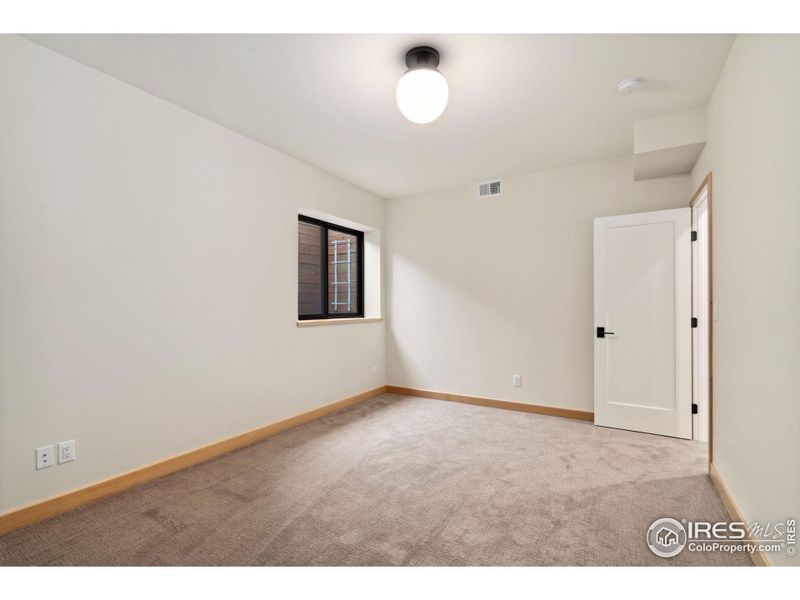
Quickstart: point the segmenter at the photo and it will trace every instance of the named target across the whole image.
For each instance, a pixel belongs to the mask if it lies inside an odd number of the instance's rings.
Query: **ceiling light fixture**
[[[418,124],[430,123],[438,118],[443,112],[447,105],[449,92],[446,79],[438,69],[440,56],[438,51],[433,48],[425,46],[414,47],[406,53],[405,62],[408,69],[398,82],[396,92],[396,99],[399,110],[408,120]]]

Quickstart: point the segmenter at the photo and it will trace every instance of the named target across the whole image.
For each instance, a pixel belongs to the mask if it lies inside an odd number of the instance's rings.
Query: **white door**
[[[595,424],[605,426],[690,439],[692,434],[691,245],[691,210],[687,208],[598,218],[594,220],[595,406]]]

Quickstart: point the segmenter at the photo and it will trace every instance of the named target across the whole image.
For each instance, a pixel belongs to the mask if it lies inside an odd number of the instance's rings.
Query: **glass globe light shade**
[[[397,85],[396,94],[397,105],[401,113],[409,120],[418,124],[424,124],[432,122],[442,114],[447,105],[449,92],[446,79],[438,70],[429,68],[416,68],[408,71],[402,76]]]

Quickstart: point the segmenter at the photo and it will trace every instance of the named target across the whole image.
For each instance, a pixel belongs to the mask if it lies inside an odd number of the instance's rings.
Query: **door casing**
[[[707,312],[709,316],[707,341],[708,355],[707,383],[708,389],[708,465],[710,474],[713,460],[713,431],[714,427],[713,414],[714,396],[713,377],[714,315],[713,270],[713,183],[712,172],[708,172],[691,198],[689,204],[690,208],[693,208],[704,190],[706,191],[707,239],[707,299],[708,303]]]

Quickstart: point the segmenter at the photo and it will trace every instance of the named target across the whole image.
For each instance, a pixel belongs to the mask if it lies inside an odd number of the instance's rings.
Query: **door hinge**
[[[696,403],[692,403],[692,414],[698,414],[698,406]]]
[[[698,237],[698,235],[697,231],[691,231],[691,242],[693,242],[697,241]]]
[[[692,317],[691,320],[691,327],[693,328],[697,328],[698,326],[698,320],[696,317]]]

